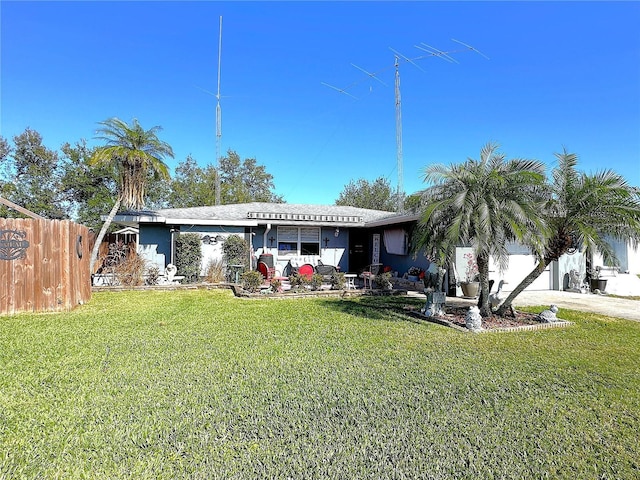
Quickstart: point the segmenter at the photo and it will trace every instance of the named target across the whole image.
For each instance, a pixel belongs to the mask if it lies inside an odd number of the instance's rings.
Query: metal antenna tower
[[[402,133],[401,97],[400,84],[400,74],[399,67],[402,60],[413,65],[420,70],[425,71],[415,62],[430,57],[438,57],[450,63],[459,63],[450,54],[466,51],[472,51],[488,59],[488,57],[478,50],[471,46],[452,38],[451,40],[465,47],[460,49],[447,51],[442,51],[423,43],[413,46],[425,53],[413,58],[406,57],[399,52],[391,48],[389,49],[395,54],[395,61],[393,66],[395,69],[395,104],[396,126],[396,148],[397,170],[398,179],[397,182],[397,210],[400,214],[404,209],[402,196],[404,188],[403,183],[403,166]],[[321,82],[324,85],[353,98],[358,99],[346,90],[357,85],[362,81],[357,81],[344,88],[339,88],[329,84]],[[352,63],[351,65],[364,73],[370,78],[375,79],[386,86],[378,77],[379,74],[389,69],[389,67],[384,68],[375,73],[371,73],[364,69]]]
[[[221,199],[220,164],[220,146],[222,133],[221,132],[221,121],[220,90],[221,62],[222,29],[222,16],[220,16],[219,31],[218,65],[217,78],[217,93],[215,96],[217,100],[216,111],[216,201],[216,205],[220,205]]]
[[[397,167],[397,213],[403,212],[404,208],[403,201],[401,192],[404,190],[403,183],[403,163],[402,140],[402,129],[401,106],[400,81],[399,65],[399,57],[395,56],[395,102],[396,124],[396,145]]]

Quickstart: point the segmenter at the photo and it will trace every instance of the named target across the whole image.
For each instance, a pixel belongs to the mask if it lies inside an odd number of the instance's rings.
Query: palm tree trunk
[[[514,299],[537,279],[541,275],[552,260],[549,258],[542,258],[539,262],[532,271],[532,272],[525,277],[516,287],[499,307],[496,312],[496,315],[500,316],[504,316],[506,312],[511,310],[511,306]]]
[[[103,239],[110,225],[121,204],[121,199],[122,198],[118,197],[108,216],[103,225],[97,237],[91,254],[90,265],[90,274],[93,275],[94,271],[95,264],[98,258],[99,249]]]
[[[481,292],[480,297],[483,302],[479,305],[480,311],[480,315],[484,318],[493,316],[489,300],[489,257],[481,254],[477,258],[477,263],[480,276],[480,284]]]

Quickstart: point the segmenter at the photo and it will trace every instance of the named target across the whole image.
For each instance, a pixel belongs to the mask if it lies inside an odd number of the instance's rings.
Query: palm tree
[[[626,241],[631,239],[636,246],[640,238],[640,190],[630,186],[622,176],[610,170],[605,170],[593,175],[587,175],[576,170],[578,158],[576,154],[568,153],[564,148],[562,153],[555,153],[559,165],[552,171],[552,183],[549,187],[549,195],[544,212],[551,231],[544,249],[538,257],[536,266],[509,295],[497,310],[497,314],[504,315],[511,307],[513,300],[541,274],[552,261],[556,261],[571,248],[577,245],[582,245],[585,252],[600,252],[605,262],[617,264],[618,260],[605,237],[612,237]]]
[[[433,185],[421,192],[423,209],[414,240],[414,251],[424,251],[433,257],[438,264],[443,265],[451,262],[456,246],[469,245],[473,248],[480,276],[482,304],[479,311],[484,318],[492,314],[489,299],[489,259],[493,256],[501,269],[505,269],[508,263],[507,242],[517,240],[526,244],[535,250],[543,248],[539,234],[545,232],[545,223],[540,214],[539,201],[539,192],[544,180],[544,164],[533,160],[521,159],[506,160],[504,154],[498,152],[499,145],[489,142],[481,149],[480,160],[469,159],[462,164],[447,166],[438,164],[427,167],[424,172],[423,179]]]
[[[115,117],[98,123],[103,126],[98,131],[101,135],[95,138],[106,141],[106,145],[96,149],[90,161],[94,165],[107,165],[112,167],[118,182],[118,193],[116,201],[100,231],[91,254],[90,270],[92,274],[97,258],[100,244],[121,204],[128,208],[140,209],[144,204],[145,188],[149,176],[168,179],[169,175],[168,166],[163,162],[163,157],[168,156],[173,158],[174,154],[170,145],[160,140],[157,135],[161,127],[155,126],[148,130],[143,129],[137,119],[133,119],[131,125]]]

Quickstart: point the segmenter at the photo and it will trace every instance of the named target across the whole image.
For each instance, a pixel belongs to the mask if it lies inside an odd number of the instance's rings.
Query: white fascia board
[[[217,219],[213,220],[201,219],[166,219],[165,222],[166,223],[174,225],[191,225],[198,226],[196,225],[211,226],[242,226],[255,227],[259,225],[258,222],[253,221],[241,220],[225,220]]]
[[[337,227],[342,228],[361,228],[365,226],[364,222],[360,223],[348,223],[334,222],[330,223],[324,222],[300,221],[296,222],[296,221],[273,221],[269,222],[273,227],[282,226],[311,227],[320,227],[333,228]],[[262,225],[267,224],[263,222]]]
[[[139,215],[116,215],[113,220],[115,223],[132,225],[142,223],[166,223],[166,218],[161,216]],[[104,221],[107,217],[106,215],[102,215],[101,218]]]
[[[413,215],[405,215],[392,217],[388,217],[383,219],[367,222],[365,226],[369,228],[376,227],[381,227],[393,225],[401,223],[409,223],[417,221],[421,218],[419,214],[415,214]]]

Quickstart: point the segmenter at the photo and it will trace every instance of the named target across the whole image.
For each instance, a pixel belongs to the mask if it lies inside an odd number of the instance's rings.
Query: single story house
[[[114,223],[138,229],[138,253],[162,270],[175,260],[175,236],[185,233],[198,233],[202,239],[202,275],[210,261],[222,259],[222,244],[229,235],[241,235],[250,246],[251,264],[254,268],[261,255],[271,255],[277,275],[288,275],[294,267],[307,263],[315,266],[320,263],[339,267],[342,272],[360,273],[373,264],[386,266],[401,277],[413,266],[425,270],[430,263],[424,255],[413,256],[410,252],[411,233],[418,220],[417,215],[342,206],[252,202],[242,204],[166,209],[120,213],[114,219]],[[538,290],[562,290],[566,288],[568,275],[571,270],[586,273],[585,256],[577,252],[554,263],[528,288]],[[490,270],[495,281],[506,280],[511,290],[535,267],[535,258],[522,246],[515,244],[510,246],[510,259],[508,271],[502,273],[492,264]],[[455,286],[457,280],[464,279],[467,261],[464,255],[472,251],[467,247],[458,247],[454,264],[448,267],[447,281],[449,294],[462,294]]]
[[[158,265],[162,271],[175,257],[174,243],[175,236],[185,233],[198,233],[202,238],[202,274],[210,260],[222,259],[222,244],[229,235],[240,235],[248,242],[251,252],[251,264],[255,265],[257,259],[264,254],[272,255],[277,274],[288,275],[292,268],[307,263],[316,266],[319,262],[339,267],[342,272],[360,272],[372,264],[388,264],[400,269],[410,264],[420,265],[425,269],[429,262],[424,258],[410,260],[407,230],[393,225],[400,217],[395,212],[365,209],[347,206],[335,206],[253,202],[251,203],[131,212],[116,215],[114,223],[139,229],[138,252],[149,261]],[[373,223],[384,226],[374,230],[368,225]],[[400,257],[392,262],[388,255]]]

